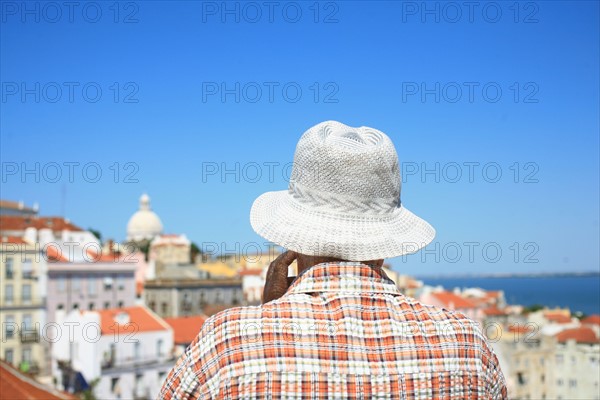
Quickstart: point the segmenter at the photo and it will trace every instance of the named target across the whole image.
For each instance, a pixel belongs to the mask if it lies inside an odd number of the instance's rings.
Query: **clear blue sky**
[[[430,253],[391,260],[396,269],[415,274],[464,272],[559,271],[599,270],[599,2],[521,2],[480,2],[473,11],[458,3],[428,3],[426,11],[420,2],[320,2],[281,2],[271,11],[261,3],[228,3],[229,15],[219,2],[120,2],[118,15],[112,2],[83,3],[77,8],[56,10],[42,3],[3,2],[0,42],[2,198],[40,204],[42,215],[65,215],[81,227],[99,229],[105,238],[124,239],[127,220],[137,208],[140,194],[147,192],[168,233],[186,233],[193,241],[226,243],[228,249],[264,241],[251,230],[248,215],[253,200],[264,191],[285,189],[283,166],[291,161],[297,140],[308,127],[329,118],[355,126],[371,126],[386,132],[395,143],[405,173],[402,200],[407,207],[430,222],[438,232]],[[254,170],[240,168],[240,183],[232,173],[222,181],[220,175],[202,176],[208,162],[233,168],[253,162],[263,166],[261,179],[254,183]],[[22,167],[33,169],[40,162],[40,183],[33,174],[21,177]],[[439,183],[434,174],[420,175],[422,167],[433,169],[440,164]],[[267,162],[275,162],[273,183],[268,180]],[[73,182],[69,182],[67,163],[75,163]],[[94,164],[101,167],[102,177],[94,183]],[[136,183],[126,182],[126,174],[133,171],[134,162]],[[233,92],[221,98],[221,83]],[[472,260],[466,242],[476,242]],[[60,164],[62,176],[55,183],[56,168]],[[458,164],[463,175],[454,183]],[[115,184],[115,162],[121,172]],[[468,165],[475,165],[472,183]],[[82,166],[88,164],[87,176],[82,177]],[[503,174],[494,184],[497,167]],[[97,87],[103,91],[95,103]]]

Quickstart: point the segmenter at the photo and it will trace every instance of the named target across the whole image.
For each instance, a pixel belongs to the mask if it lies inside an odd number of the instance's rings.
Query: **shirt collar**
[[[387,275],[381,267],[364,264],[357,262],[334,262],[318,264],[305,270],[295,279],[287,290],[287,294],[296,293],[348,292],[373,293],[388,293],[396,295],[402,295],[394,282]]]

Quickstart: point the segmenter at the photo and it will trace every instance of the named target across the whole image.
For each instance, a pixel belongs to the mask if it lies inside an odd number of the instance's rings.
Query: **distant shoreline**
[[[477,274],[473,273],[465,274],[442,274],[420,275],[415,275],[415,278],[422,280],[433,279],[463,279],[484,278],[488,279],[499,278],[550,278],[563,277],[567,278],[574,277],[600,277],[600,272],[595,272],[592,271],[588,272],[570,272],[536,273],[497,273]]]

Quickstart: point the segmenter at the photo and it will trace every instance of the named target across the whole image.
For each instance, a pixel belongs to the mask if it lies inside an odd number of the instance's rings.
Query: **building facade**
[[[74,377],[81,375],[87,384],[92,386],[95,397],[99,399],[154,399],[158,396],[162,383],[175,362],[173,347],[173,330],[165,321],[142,305],[124,308],[95,311],[75,311],[57,313],[57,322],[60,327],[73,326],[73,342],[65,333],[58,338],[52,350],[53,373],[59,389],[70,391],[76,390],[77,381]]]
[[[44,341],[40,337],[41,330],[47,321],[46,308],[46,273],[47,265],[39,247],[20,238],[2,236],[0,246],[0,324],[2,328],[0,344],[0,357],[10,364],[25,372],[40,374],[49,373],[44,367],[44,362],[48,357],[48,349]]]
[[[234,279],[158,279],[146,281],[144,288],[144,297],[146,305],[160,316],[164,318],[203,314],[208,305],[240,306],[244,300],[241,278]]]
[[[136,264],[121,260],[113,261],[106,260],[94,263],[84,262],[49,262],[48,273],[48,317],[50,321],[55,321],[55,312],[61,310],[96,310],[127,307],[136,304],[136,287],[135,278]]]

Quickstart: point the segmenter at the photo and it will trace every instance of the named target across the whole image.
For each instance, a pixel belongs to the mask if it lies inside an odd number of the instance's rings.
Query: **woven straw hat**
[[[265,193],[256,199],[251,209],[250,220],[253,229],[264,238],[287,249],[309,255],[329,256],[352,261],[362,261],[388,258],[413,253],[430,243],[436,234],[434,228],[401,205],[400,198],[401,181],[398,158],[393,143],[384,133],[369,127],[352,128],[336,121],[328,121],[319,124],[306,131],[297,144],[288,190]]]

